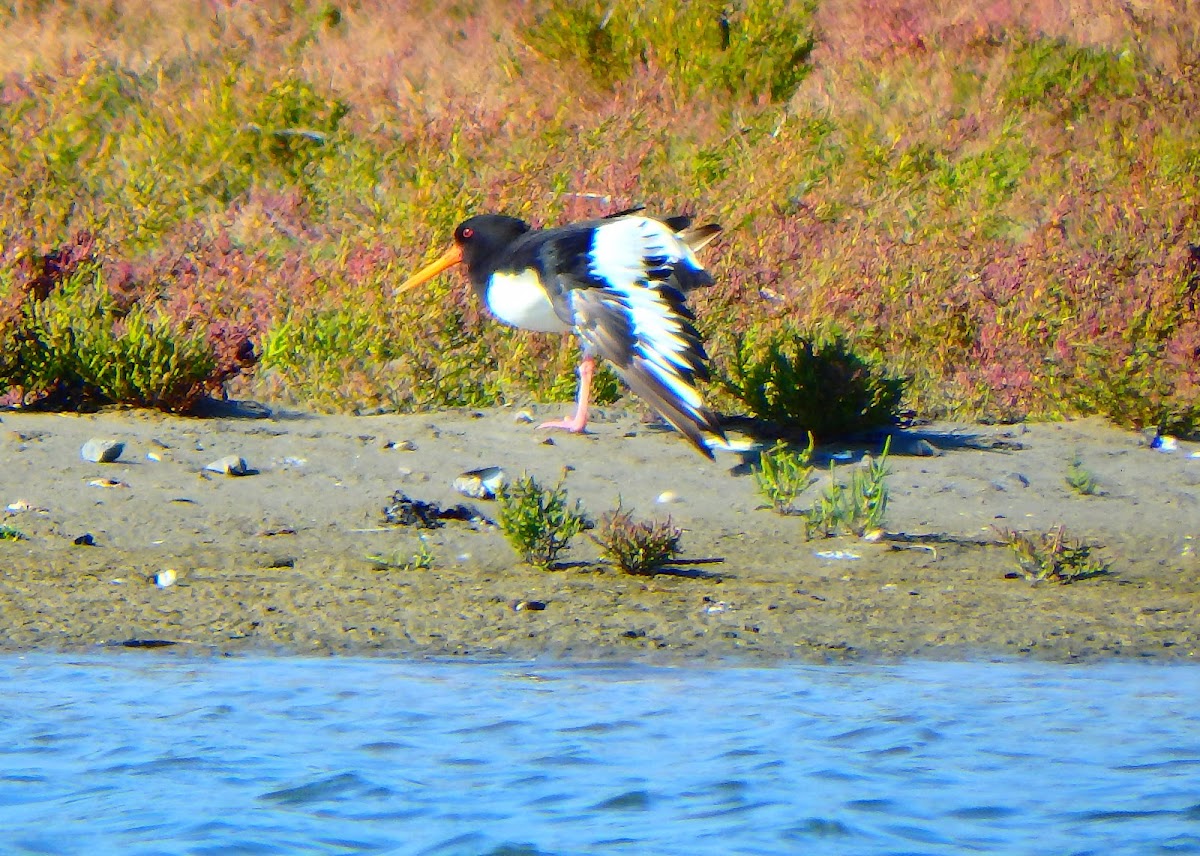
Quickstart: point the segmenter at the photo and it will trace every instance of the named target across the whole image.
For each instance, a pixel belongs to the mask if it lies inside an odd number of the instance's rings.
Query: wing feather
[[[704,404],[695,382],[708,379],[707,355],[682,292],[713,282],[710,275],[699,265],[687,241],[673,227],[689,228],[684,217],[672,225],[644,217],[631,216],[606,221],[595,229],[590,255],[587,286],[567,288],[576,330],[586,347],[612,362],[629,387],[710,459],[709,440],[726,441],[716,414]],[[705,244],[715,231],[704,228]]]

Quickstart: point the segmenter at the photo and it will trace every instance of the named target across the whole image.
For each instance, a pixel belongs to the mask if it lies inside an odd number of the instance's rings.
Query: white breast
[[[488,286],[486,300],[490,312],[503,323],[522,329],[539,332],[568,332],[571,328],[557,316],[547,295],[533,271],[526,271],[519,274],[497,273],[492,276]]]

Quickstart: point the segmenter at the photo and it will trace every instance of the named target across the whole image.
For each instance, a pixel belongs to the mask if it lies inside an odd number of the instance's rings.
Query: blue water
[[[242,854],[309,853],[491,854],[582,853],[677,854],[1200,853],[1200,667],[1127,663],[1081,666],[1028,663],[917,663],[887,666],[737,668],[402,662],[377,659],[189,659],[141,652],[110,656],[44,655],[0,658],[0,853]]]

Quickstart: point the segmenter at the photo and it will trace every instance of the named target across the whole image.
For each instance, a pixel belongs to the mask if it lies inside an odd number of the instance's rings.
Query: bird
[[[722,230],[716,223],[693,228],[690,216],[650,217],[635,207],[597,219],[537,230],[521,219],[501,214],[477,214],[457,224],[451,247],[396,288],[396,297],[463,263],[473,291],[498,321],[525,330],[550,333],[574,333],[583,344],[575,414],[537,426],[581,433],[586,429],[592,380],[598,356],[607,360],[631,389],[707,458],[713,459],[711,447],[728,445],[716,413],[705,404],[695,384],[708,379],[707,354],[684,295],[714,281],[694,255]]]

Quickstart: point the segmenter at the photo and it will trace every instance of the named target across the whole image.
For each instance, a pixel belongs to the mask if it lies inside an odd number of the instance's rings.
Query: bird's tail
[[[693,252],[698,252],[714,239],[723,229],[717,224],[709,224],[704,226],[694,228],[690,227],[684,229],[678,233],[680,239],[684,241]]]
[[[664,218],[663,222],[694,252],[697,252],[711,242],[715,236],[722,231],[722,227],[715,223],[697,227],[692,227],[692,217],[688,215],[677,215]]]

